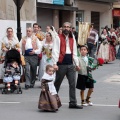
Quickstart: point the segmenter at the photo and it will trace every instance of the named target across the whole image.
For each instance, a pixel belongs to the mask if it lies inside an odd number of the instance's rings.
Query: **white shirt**
[[[57,39],[54,40],[53,44],[52,57],[53,64],[57,64],[58,60],[59,60],[60,50],[60,39],[58,36]],[[73,37],[74,42],[72,43],[74,43],[73,46],[73,61],[74,59],[73,63],[74,62],[76,66],[80,66],[79,65],[77,54],[77,47],[75,38]],[[70,41],[66,40],[67,44],[66,42],[66,53],[69,54],[71,53],[70,46],[69,47],[69,42]]]
[[[98,34],[96,34],[95,39],[95,43],[99,42],[98,41]]]
[[[43,79],[50,81],[52,82],[48,82],[49,90],[52,95],[53,95],[57,94],[54,84],[53,79],[54,81],[54,75],[50,75],[45,72],[42,78]]]
[[[26,50],[34,48],[32,46],[32,41],[31,37],[27,37],[25,46],[25,50]]]
[[[33,48],[32,43],[32,38],[31,37],[27,37],[25,46],[25,50],[30,49],[32,49]],[[36,41],[37,47],[39,49],[34,50],[35,54],[40,54],[42,50],[42,44],[44,44],[40,41],[39,41],[38,37]],[[22,39],[20,45],[22,46]]]
[[[66,36],[66,54],[71,54],[71,52],[69,42],[68,36]]]
[[[85,61],[86,65],[87,67],[88,65],[88,57],[86,56],[82,56],[82,59]]]

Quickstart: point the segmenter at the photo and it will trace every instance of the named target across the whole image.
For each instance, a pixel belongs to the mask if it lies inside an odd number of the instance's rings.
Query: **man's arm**
[[[98,34],[96,34],[95,39],[95,46],[98,41]]]
[[[36,41],[36,42],[38,49],[34,50],[35,54],[40,54],[42,50],[42,48],[43,42],[41,41],[39,41],[38,37]]]
[[[58,59],[59,61],[60,48],[60,39],[58,35],[55,40],[53,42],[52,57],[53,65],[57,65]]]
[[[73,47],[73,59],[76,67],[79,67],[79,65],[77,53],[77,48],[76,41],[73,37],[74,42]]]

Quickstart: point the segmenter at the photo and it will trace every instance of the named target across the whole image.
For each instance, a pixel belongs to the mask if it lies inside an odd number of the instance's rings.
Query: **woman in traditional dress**
[[[111,38],[109,42],[110,44],[110,51],[109,49],[110,52],[109,57],[109,61],[114,61],[116,57],[116,46],[118,37],[117,36],[114,29],[112,28],[111,27],[110,34],[110,38]]]
[[[40,81],[44,73],[46,65],[51,64],[49,65],[53,65],[51,56],[52,52],[53,42],[52,34],[49,32],[47,32],[46,35],[46,37],[43,41],[42,57],[41,62],[40,60],[39,71],[39,79]]]
[[[2,39],[1,44],[1,51],[2,49],[1,53],[0,60],[1,65],[0,63],[0,68],[2,69],[4,64],[3,63],[5,59],[6,52],[10,50],[11,49],[18,49],[16,50],[20,51],[20,45],[17,37],[14,33],[13,28],[9,27],[8,27],[6,31],[6,36]],[[3,76],[3,71],[1,70],[0,75],[1,80]]]
[[[110,38],[106,29],[103,29],[103,31],[101,35],[101,44],[98,51],[98,58],[103,58],[104,62],[107,63],[109,62],[109,48],[110,50],[109,46],[110,48],[109,42]]]

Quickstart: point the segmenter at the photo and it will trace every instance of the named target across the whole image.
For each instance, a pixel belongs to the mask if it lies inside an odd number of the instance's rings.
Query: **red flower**
[[[99,65],[103,65],[104,64],[104,60],[102,58],[98,58],[97,60]]]

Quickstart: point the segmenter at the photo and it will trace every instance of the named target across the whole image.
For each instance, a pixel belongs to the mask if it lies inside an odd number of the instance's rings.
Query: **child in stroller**
[[[11,50],[7,52],[5,58],[5,72],[3,80],[4,84],[5,82],[5,87],[6,88],[2,89],[2,94],[5,93],[9,92],[7,91],[14,92],[16,89],[17,91],[17,93],[21,93],[22,95],[22,91],[20,86],[21,70],[20,63],[21,65],[20,53],[16,50]]]

